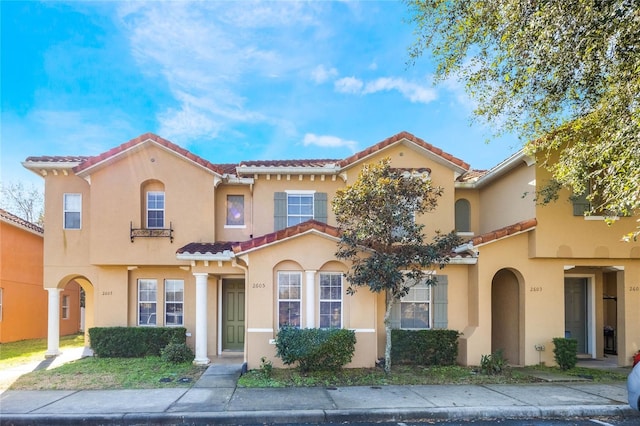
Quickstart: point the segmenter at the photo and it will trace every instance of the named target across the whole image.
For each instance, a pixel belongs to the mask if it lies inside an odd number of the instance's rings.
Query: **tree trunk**
[[[393,304],[393,298],[387,290],[386,295],[386,309],[384,318],[385,330],[386,334],[385,355],[385,360],[384,369],[386,373],[390,373],[391,369],[391,349],[392,345],[391,340],[391,324],[390,319],[391,311]]]

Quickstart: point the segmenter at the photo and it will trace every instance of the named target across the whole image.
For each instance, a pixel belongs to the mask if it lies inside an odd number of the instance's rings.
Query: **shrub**
[[[356,339],[354,331],[343,329],[301,329],[290,327],[283,327],[276,337],[276,355],[283,360],[285,365],[290,365],[297,362],[301,372],[314,371],[337,371],[351,361],[355,348]]]
[[[97,357],[121,357],[126,358],[152,356],[159,356],[162,349],[170,343],[186,343],[186,329],[182,327],[95,327],[88,330],[92,349]]]
[[[265,357],[262,357],[261,360],[260,371],[264,378],[267,379],[271,378],[272,373],[273,369],[273,365],[272,362]]]
[[[507,364],[507,359],[505,358],[501,349],[500,349],[489,355],[482,355],[481,358],[480,370],[482,374],[489,375],[494,375],[501,374]]]
[[[161,359],[166,362],[171,363],[178,364],[182,363],[191,362],[194,360],[195,356],[192,350],[184,343],[179,343],[171,342],[164,347],[161,351]]]
[[[552,338],[555,347],[553,351],[556,362],[562,370],[568,370],[574,368],[577,362],[577,340],[573,338],[558,338]]]
[[[454,330],[403,330],[395,329],[391,331],[392,349],[391,357],[394,363],[402,364],[423,365],[455,365],[458,353],[458,340],[460,333]]]

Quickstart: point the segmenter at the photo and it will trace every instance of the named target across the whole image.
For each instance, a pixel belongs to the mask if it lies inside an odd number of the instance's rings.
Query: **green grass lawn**
[[[44,355],[47,348],[47,338],[41,339],[33,339],[7,343],[0,343],[0,369],[10,368],[22,364],[44,360]],[[71,348],[75,348],[84,346],[84,334],[76,334],[61,337],[59,346],[61,351]]]
[[[94,389],[141,389],[171,387],[190,387],[201,375],[206,367],[196,366],[191,363],[174,364],[163,361],[160,357],[130,358],[103,358],[89,357],[67,363],[56,368],[48,370],[38,370],[22,376],[11,386],[11,390],[71,390]]]
[[[482,375],[474,367],[453,366],[433,367],[396,365],[388,375],[378,368],[366,369],[345,369],[336,373],[318,372],[303,374],[297,369],[273,369],[269,375],[260,369],[250,371],[239,379],[238,385],[242,387],[339,386],[425,385],[430,384],[473,384],[532,383],[540,381],[531,375],[531,371],[548,372],[568,377],[578,377],[595,382],[613,382],[626,380],[626,375],[609,371],[576,367],[568,371],[563,371],[556,367],[537,366],[524,368],[507,368],[499,375]],[[117,389],[132,389],[174,387],[190,387],[199,378],[206,368],[189,363],[175,364],[166,363],[158,357],[134,358],[104,358],[90,357],[67,363],[56,368],[36,371],[23,375],[10,388],[14,390],[44,390]],[[21,364],[45,360],[46,338],[12,343],[0,344],[0,370]],[[84,346],[84,335],[61,336],[60,349]]]
[[[318,372],[303,374],[296,369],[273,369],[270,375],[259,369],[250,371],[239,379],[238,385],[242,387],[278,387],[301,386],[351,386],[358,385],[371,386],[394,385],[427,385],[450,384],[512,384],[541,382],[541,380],[530,374],[531,369],[511,368],[505,369],[501,374],[493,375],[485,375],[478,372],[477,368],[458,366],[411,366],[401,365],[392,367],[392,372],[387,375],[380,369],[345,369],[335,373],[325,372]],[[569,378],[579,377],[594,382],[616,382],[626,380],[626,376],[615,372],[583,368],[577,367],[568,371],[563,371],[556,367],[535,366],[532,371],[542,371]]]

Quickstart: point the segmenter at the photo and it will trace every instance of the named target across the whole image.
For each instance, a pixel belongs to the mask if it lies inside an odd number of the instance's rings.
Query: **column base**
[[[60,351],[46,351],[44,357],[46,358],[44,359],[54,358],[62,354],[62,352]]]
[[[193,360],[193,364],[196,365],[207,365],[211,363],[211,362],[209,358],[197,358]]]

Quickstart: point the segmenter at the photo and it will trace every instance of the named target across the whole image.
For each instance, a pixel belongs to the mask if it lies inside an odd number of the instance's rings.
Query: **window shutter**
[[[589,190],[585,190],[584,194],[578,195],[572,195],[573,211],[573,216],[584,216],[585,212],[590,211],[590,202],[586,199],[589,194]]]
[[[433,328],[438,329],[446,329],[448,326],[448,276],[438,275],[437,278],[437,284],[432,286],[433,306]]]
[[[287,194],[284,192],[275,192],[274,195],[274,231],[278,231],[287,227]]]
[[[320,222],[327,223],[328,216],[327,211],[328,211],[327,200],[328,200],[327,193],[318,192],[314,194],[314,219]]]

